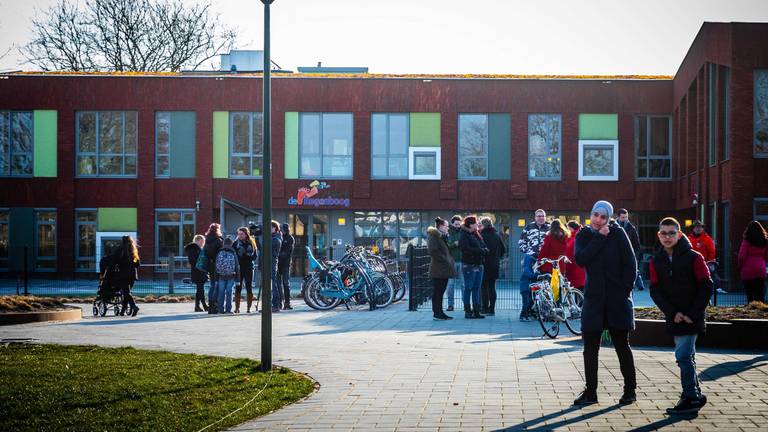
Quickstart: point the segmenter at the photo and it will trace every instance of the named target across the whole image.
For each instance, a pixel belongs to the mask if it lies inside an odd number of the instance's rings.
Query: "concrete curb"
[[[49,311],[27,312],[18,312],[0,313],[0,326],[21,324],[38,322],[78,320],[82,318],[82,309],[78,307],[72,307],[71,309],[65,310]]]

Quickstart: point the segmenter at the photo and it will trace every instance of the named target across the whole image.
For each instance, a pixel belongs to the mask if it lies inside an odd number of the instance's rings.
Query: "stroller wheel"
[[[119,316],[121,309],[121,304],[119,303],[114,303],[113,306],[113,310],[114,316]]]
[[[99,315],[99,310],[98,305],[96,301],[94,301],[93,306],[93,316],[96,317]]]
[[[103,317],[106,315],[107,311],[107,305],[105,301],[101,300],[98,304],[98,309],[99,315]]]
[[[131,316],[132,314],[132,306],[129,304],[127,304],[125,308],[125,312],[124,315],[127,316]],[[117,308],[120,309],[120,306],[115,307]]]

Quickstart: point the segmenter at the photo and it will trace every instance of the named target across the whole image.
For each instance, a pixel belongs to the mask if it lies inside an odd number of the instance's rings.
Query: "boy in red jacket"
[[[713,239],[705,232],[703,223],[697,219],[694,223],[692,231],[688,236],[688,237],[693,249],[701,254],[706,262],[714,261],[716,258],[716,251]]]

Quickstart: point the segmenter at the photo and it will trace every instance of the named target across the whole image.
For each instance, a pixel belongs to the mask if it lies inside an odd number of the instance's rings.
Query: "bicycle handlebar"
[[[548,263],[559,268],[559,262],[562,261],[567,264],[571,263],[567,256],[562,255],[555,259],[543,258],[539,258],[533,266],[533,270],[536,270],[543,265]]]

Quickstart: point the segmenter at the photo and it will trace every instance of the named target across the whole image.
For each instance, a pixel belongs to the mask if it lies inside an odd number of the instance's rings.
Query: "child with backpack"
[[[217,312],[231,314],[232,312],[232,290],[234,282],[240,278],[240,270],[236,253],[233,247],[233,242],[230,238],[226,238],[223,243],[223,247],[218,251],[215,261],[215,268],[217,303]]]

